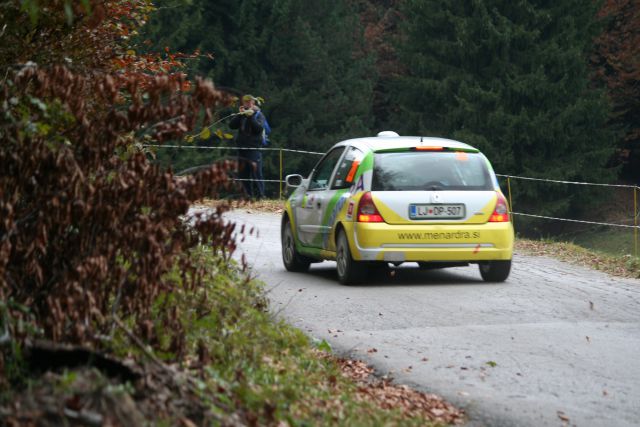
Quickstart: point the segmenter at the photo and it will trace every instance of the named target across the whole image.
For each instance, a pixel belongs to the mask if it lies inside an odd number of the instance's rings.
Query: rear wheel
[[[340,282],[345,285],[357,284],[364,280],[366,272],[366,265],[362,262],[354,261],[350,252],[348,240],[344,231],[342,229],[339,233],[337,240],[336,252],[337,274]]]
[[[499,261],[494,261],[480,262],[479,267],[480,273],[484,281],[489,282],[501,282],[505,281],[508,277],[510,273],[511,265],[511,260],[501,260]]]
[[[311,262],[311,259],[299,254],[296,247],[291,224],[289,220],[287,220],[283,223],[281,235],[282,253],[283,264],[288,271],[299,272],[307,271]]]

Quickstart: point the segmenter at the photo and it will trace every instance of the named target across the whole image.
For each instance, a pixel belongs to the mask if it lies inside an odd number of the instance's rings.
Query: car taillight
[[[489,222],[509,222],[510,220],[509,216],[509,212],[506,200],[501,193],[497,193],[497,200],[495,208],[489,219]]]
[[[358,222],[384,222],[384,220],[377,209],[374,203],[370,192],[364,193],[359,202],[358,208],[357,217]]]

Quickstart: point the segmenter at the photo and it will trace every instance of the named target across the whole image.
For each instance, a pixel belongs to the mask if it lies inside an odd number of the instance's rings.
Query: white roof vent
[[[399,137],[399,134],[393,131],[382,131],[377,134],[377,137]]]

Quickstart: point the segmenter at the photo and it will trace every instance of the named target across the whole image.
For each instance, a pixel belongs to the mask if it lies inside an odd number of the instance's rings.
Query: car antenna
[[[420,141],[422,144],[423,140],[423,136],[420,137]]]

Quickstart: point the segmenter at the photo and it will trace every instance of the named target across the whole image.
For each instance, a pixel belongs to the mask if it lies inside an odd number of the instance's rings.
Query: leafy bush
[[[153,302],[160,296],[172,293],[173,283],[165,277],[178,261],[183,285],[191,292],[197,291],[203,271],[195,267],[184,253],[204,238],[213,249],[228,257],[235,247],[232,237],[234,226],[223,222],[221,216],[227,208],[222,204],[211,216],[194,219],[191,230],[184,225],[182,217],[193,202],[206,196],[215,198],[216,190],[226,185],[225,165],[214,166],[196,176],[177,180],[171,172],[152,165],[134,142],[147,137],[159,141],[180,136],[194,126],[199,112],[221,105],[226,100],[208,81],[198,80],[191,93],[182,92],[183,82],[161,76],[148,80],[143,88],[135,77],[108,74],[88,76],[78,75],[61,66],[42,69],[28,65],[10,76],[0,93],[0,165],[0,299],[30,308],[36,325],[51,340],[94,344],[111,331],[115,317],[131,318],[138,333],[150,341]],[[165,325],[174,345],[179,348],[184,329],[174,315]],[[23,312],[8,308],[8,318],[28,320]],[[16,328],[12,326],[12,337],[21,339]]]

